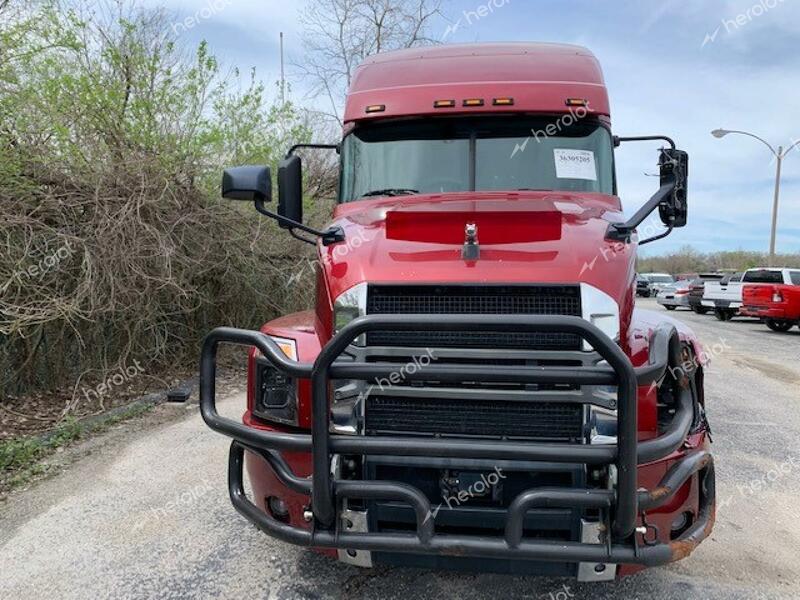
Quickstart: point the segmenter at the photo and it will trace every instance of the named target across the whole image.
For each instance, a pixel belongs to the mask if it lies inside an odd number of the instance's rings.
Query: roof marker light
[[[434,103],[434,108],[451,108],[456,106],[456,100],[435,100]]]
[[[493,103],[494,106],[514,106],[514,99],[510,97],[501,97],[499,98],[494,98]]]
[[[377,104],[375,105],[370,105],[366,107],[366,113],[372,113],[383,112],[386,110],[386,106],[382,104]]]
[[[581,98],[568,98],[566,101],[566,105],[572,107],[577,106],[581,106],[585,107],[588,106],[588,100]]]
[[[484,99],[476,98],[468,99],[463,100],[463,107],[477,107],[484,106]]]

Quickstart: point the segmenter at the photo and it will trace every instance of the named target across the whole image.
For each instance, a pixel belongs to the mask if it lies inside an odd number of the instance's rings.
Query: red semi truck
[[[235,509],[270,536],[327,554],[353,565],[395,564],[485,571],[573,576],[583,581],[604,581],[687,557],[711,531],[715,515],[714,470],[704,404],[702,350],[692,331],[668,317],[635,308],[635,256],[640,243],[636,228],[656,210],[668,233],[686,224],[687,155],[665,136],[619,137],[612,134],[608,96],[600,66],[589,50],[574,46],[528,43],[420,48],[377,55],[358,68],[347,99],[341,144],[294,146],[278,169],[278,213],[267,210],[272,194],[270,170],[262,166],[236,167],[223,173],[223,197],[248,201],[290,233],[315,245],[318,260],[315,309],[271,320],[259,332],[221,327],[208,334],[202,350],[200,377],[201,414],[211,428],[231,437],[228,486]],[[615,186],[614,153],[620,143],[659,139],[660,189],[627,221]],[[303,223],[302,151],[337,151],[341,164],[338,200],[330,226],[320,231]],[[247,407],[240,422],[220,416],[215,403],[216,352],[223,342],[250,346]],[[252,493],[244,491],[246,468]]]
[[[766,268],[755,270],[759,284],[744,286],[742,292],[742,307],[739,311],[741,315],[761,318],[770,329],[777,332],[786,332],[796,325],[800,326],[800,270],[794,269],[770,269]]]

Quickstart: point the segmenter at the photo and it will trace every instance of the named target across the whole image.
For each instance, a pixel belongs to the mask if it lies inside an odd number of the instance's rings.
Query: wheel
[[[703,306],[699,306],[697,307],[693,307],[694,312],[701,315],[704,315],[708,313],[710,309],[707,307]]]
[[[794,322],[785,320],[767,319],[765,322],[768,328],[776,332],[787,332],[794,326]]]
[[[672,305],[665,305],[665,308],[669,311],[674,311],[676,308],[676,306]]]

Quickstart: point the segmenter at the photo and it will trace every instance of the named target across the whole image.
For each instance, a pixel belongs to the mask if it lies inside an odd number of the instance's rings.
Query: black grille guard
[[[637,490],[637,466],[667,457],[683,445],[696,417],[691,386],[685,373],[677,383],[678,405],[671,423],[659,438],[637,441],[637,386],[658,383],[664,376],[668,366],[682,364],[680,341],[674,326],[665,324],[656,329],[651,339],[650,364],[635,369],[620,347],[594,325],[579,317],[511,315],[368,315],[354,320],[329,341],[313,364],[291,361],[265,333],[229,328],[216,328],[204,340],[200,365],[200,409],[209,428],[233,438],[229,460],[229,493],[235,509],[269,535],[296,545],[344,549],[576,562],[630,563],[650,566],[668,563],[688,555],[710,532],[714,522],[715,494],[713,458],[704,450],[694,450],[675,463],[654,490]],[[417,372],[403,374],[407,380],[419,380],[616,385],[618,391],[617,444],[595,445],[443,439],[411,439],[399,436],[347,436],[329,432],[329,380],[334,379],[367,380],[390,377],[398,365],[336,361],[352,341],[368,331],[410,331],[422,329],[444,331],[551,332],[576,334],[588,342],[609,365],[589,367],[442,365],[432,363]],[[520,494],[509,506],[504,537],[434,534],[430,500],[414,487],[398,482],[337,480],[330,475],[333,454],[416,456],[503,460],[523,460],[617,466],[616,490],[572,488],[536,488]],[[258,430],[217,414],[215,392],[216,354],[220,343],[254,346],[278,369],[293,378],[312,380],[312,433],[289,433]],[[311,496],[313,519],[309,530],[278,522],[250,501],[244,491],[243,470],[245,449],[263,457],[286,487]],[[612,526],[604,544],[523,539],[522,524],[527,510],[548,507],[571,507],[601,510]],[[639,512],[663,506],[695,473],[700,473],[700,510],[692,527],[673,542],[640,545],[634,533]],[[344,499],[389,500],[410,504],[416,515],[416,533],[349,533],[341,530],[335,507]],[[279,451],[311,452],[314,475],[302,479],[292,473]]]

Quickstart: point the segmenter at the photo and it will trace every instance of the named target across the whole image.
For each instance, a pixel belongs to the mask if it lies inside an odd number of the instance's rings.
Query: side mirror
[[[296,223],[302,223],[303,211],[302,166],[300,157],[292,154],[280,163],[278,174],[279,201],[278,206],[278,214]],[[279,221],[279,225],[283,228],[291,228],[288,224]]]
[[[666,184],[674,183],[675,187],[672,195],[659,205],[659,216],[665,225],[677,228],[687,225],[688,215],[687,193],[688,185],[688,152],[674,149],[663,149],[659,162],[660,172],[660,182],[662,186]]]
[[[241,166],[227,169],[223,172],[222,187],[222,198],[245,201],[256,201],[269,202],[272,198],[271,172],[268,166]]]

